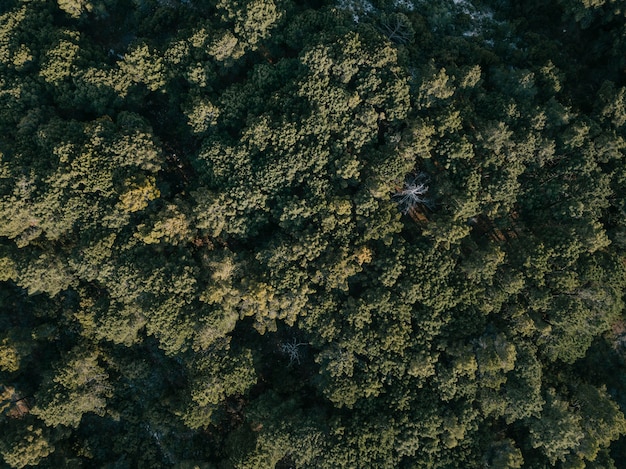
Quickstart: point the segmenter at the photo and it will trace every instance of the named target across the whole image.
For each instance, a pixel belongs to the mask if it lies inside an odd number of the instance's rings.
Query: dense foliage
[[[626,323],[623,315],[626,280],[626,7],[622,0],[339,0],[3,0],[0,5],[0,454],[8,467],[330,468],[615,468],[626,460]]]

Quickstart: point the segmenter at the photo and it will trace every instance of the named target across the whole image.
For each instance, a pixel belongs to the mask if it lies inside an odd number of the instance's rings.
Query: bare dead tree
[[[433,208],[432,200],[425,195],[428,193],[429,187],[427,184],[429,180],[427,176],[423,173],[419,173],[418,175],[405,181],[402,189],[393,195],[392,198],[397,202],[402,213],[406,214],[413,208],[419,205],[423,205],[431,209]]]
[[[404,14],[396,14],[383,17],[380,30],[392,41],[398,44],[405,44],[411,40],[414,34],[412,27],[410,25],[409,20]]]
[[[286,342],[282,343],[279,347],[282,353],[288,356],[290,360],[289,361],[289,366],[296,362],[300,365],[300,352],[299,347],[306,345],[306,343],[301,343],[297,342],[296,338],[294,337],[292,342]]]

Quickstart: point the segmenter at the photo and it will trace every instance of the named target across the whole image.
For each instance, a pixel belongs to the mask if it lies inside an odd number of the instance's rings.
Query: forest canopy
[[[619,0],[99,0],[3,0],[0,5],[0,456],[7,467],[161,467],[218,469],[297,468],[618,468],[626,459],[626,46],[626,6]]]

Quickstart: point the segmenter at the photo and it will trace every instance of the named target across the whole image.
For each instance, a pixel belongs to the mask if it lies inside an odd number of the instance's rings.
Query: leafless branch
[[[292,365],[293,362],[300,364],[300,352],[299,347],[306,345],[306,343],[301,343],[297,342],[296,338],[294,337],[292,342],[285,342],[280,345],[280,349],[282,353],[288,356],[290,360],[288,365]]]
[[[403,188],[391,197],[397,202],[403,214],[406,214],[413,208],[419,205],[424,205],[429,208],[432,208],[432,200],[426,196],[429,189],[428,183],[428,178],[424,173],[420,173],[415,178],[409,179],[404,182]]]

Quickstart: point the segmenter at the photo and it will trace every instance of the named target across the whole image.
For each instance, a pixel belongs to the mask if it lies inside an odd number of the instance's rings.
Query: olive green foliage
[[[626,100],[624,10],[610,0],[490,1],[355,0],[311,1],[273,0],[8,0],[0,3],[0,456],[7,467],[352,468],[618,468],[626,451],[626,317]]]

